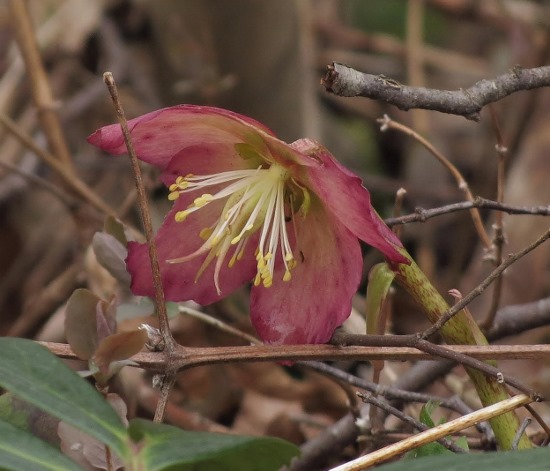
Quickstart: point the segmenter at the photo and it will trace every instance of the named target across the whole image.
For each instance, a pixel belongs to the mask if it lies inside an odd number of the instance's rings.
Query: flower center
[[[219,274],[227,255],[232,252],[228,265],[229,269],[242,258],[248,241],[253,234],[260,230],[259,242],[255,252],[257,264],[257,273],[254,279],[254,286],[261,284],[266,288],[272,286],[276,257],[279,253],[285,269],[282,281],[291,280],[291,271],[297,264],[291,248],[287,231],[285,209],[295,213],[295,195],[299,195],[302,202],[302,210],[309,200],[308,192],[291,178],[285,168],[273,163],[269,168],[263,168],[229,171],[216,174],[201,176],[190,175],[178,177],[170,187],[169,200],[176,200],[181,194],[223,184],[228,184],[215,193],[204,193],[195,199],[187,209],[176,213],[175,218],[176,222],[183,222],[192,213],[217,200],[226,200],[220,216],[214,224],[201,230],[199,235],[206,241],[201,247],[191,254],[180,258],[168,260],[167,263],[183,263],[206,253],[207,255],[197,274],[195,281],[199,278],[212,261],[216,259],[214,282],[220,295]]]

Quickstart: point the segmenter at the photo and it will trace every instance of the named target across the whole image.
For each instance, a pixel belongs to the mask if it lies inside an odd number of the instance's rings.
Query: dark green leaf
[[[546,447],[527,451],[497,452],[470,455],[459,454],[434,456],[412,460],[407,460],[382,466],[376,469],[382,471],[424,471],[432,469],[434,470],[455,471],[472,471],[473,469],[487,471],[546,471],[550,469],[550,448]]]
[[[80,471],[81,468],[55,448],[39,439],[7,422],[0,420],[0,468],[4,470],[25,471],[42,471],[46,470],[65,471]]]
[[[127,432],[116,413],[94,388],[47,350],[33,341],[15,338],[0,338],[0,349],[2,356],[0,363],[0,386],[1,386],[49,413],[86,432],[109,446],[123,458],[128,456],[130,451],[127,445]]]
[[[432,417],[434,412],[439,406],[439,402],[435,401],[430,401],[421,408],[420,416],[419,417],[421,422],[431,428],[435,426],[435,423]]]
[[[186,471],[198,470],[205,471],[277,471],[282,466],[289,463],[290,459],[298,454],[298,448],[292,444],[281,439],[261,437],[251,437],[198,432],[189,432],[167,425],[154,423],[138,419],[134,419],[130,424],[130,433],[133,439],[139,444],[141,449],[139,456],[142,466],[149,471],[171,470]]]

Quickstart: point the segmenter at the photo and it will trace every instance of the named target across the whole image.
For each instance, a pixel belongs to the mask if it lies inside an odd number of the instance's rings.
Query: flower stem
[[[392,267],[396,274],[396,280],[417,302],[421,306],[431,323],[435,323],[450,307],[431,283],[409,254],[403,249],[401,253],[412,261],[410,265],[401,264]],[[449,344],[480,345],[488,345],[487,340],[467,309],[465,308],[443,325],[440,332],[445,341]],[[465,367],[468,374],[474,385],[482,403],[485,407],[503,400],[507,399],[509,395],[505,385],[498,382],[497,378],[492,378],[473,368]],[[520,423],[514,412],[508,412],[490,420],[499,447],[503,450],[511,450]],[[523,434],[518,444],[518,449],[527,449],[533,447],[532,442]],[[490,365],[497,366],[495,361],[487,361]]]

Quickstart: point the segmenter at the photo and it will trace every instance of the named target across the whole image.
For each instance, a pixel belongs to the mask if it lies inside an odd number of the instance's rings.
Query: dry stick
[[[175,381],[175,374],[176,370],[172,370],[171,356],[177,345],[170,330],[159,265],[153,229],[140,167],[131,138],[124,112],[118,95],[118,91],[113,77],[110,72],[105,72],[103,77],[112,99],[124,138],[134,175],[138,196],[140,210],[151,264],[155,297],[155,309],[159,323],[159,327],[164,343],[164,351],[166,363],[166,373],[162,384],[160,397],[154,417],[154,422],[162,422],[164,415],[169,393]]]
[[[513,442],[512,445],[512,450],[517,450],[519,442],[527,427],[531,422],[533,420],[529,417],[526,417],[522,422],[517,432]]]
[[[88,186],[54,156],[36,145],[32,138],[20,130],[14,122],[5,115],[0,112],[0,122],[21,144],[29,149],[47,164],[53,170],[58,174],[69,187],[94,207],[107,215],[118,217],[115,211],[106,203]]]
[[[398,418],[418,430],[423,431],[429,430],[429,427],[421,422],[397,409],[384,401],[377,399],[374,395],[358,392],[357,394],[363,402],[374,406]],[[450,440],[446,438],[440,438],[434,441],[436,441],[449,450],[456,453],[463,453],[466,451],[455,444]]]
[[[318,361],[301,361],[296,364],[313,370],[338,381],[338,383],[343,382],[366,390],[372,393],[391,399],[397,398],[409,402],[417,402],[426,403],[430,401],[436,401],[442,406],[463,414],[472,411],[458,398],[447,399],[426,394],[418,393],[397,389],[390,386],[383,386],[376,383],[350,374],[339,369]],[[253,336],[231,326],[220,320],[202,312],[183,306],[179,306],[179,312],[190,316],[200,320],[224,332],[228,333],[244,340],[254,345],[261,345],[261,342]]]
[[[509,72],[491,80],[483,79],[469,88],[454,91],[431,89],[420,87],[411,87],[404,85],[393,79],[380,75],[374,75],[363,73],[341,64],[333,63],[328,66],[322,83],[328,91],[340,96],[349,97],[362,96],[392,104],[403,110],[419,108],[433,110],[463,116],[470,120],[479,121],[481,109],[488,104],[498,101],[515,92],[522,90],[529,90],[550,85],[550,66],[527,69],[516,66]]]
[[[329,377],[334,378],[377,395],[382,396],[390,400],[398,399],[404,402],[416,402],[420,403],[437,402],[443,407],[452,410],[461,414],[466,414],[473,411],[457,396],[450,398],[446,398],[423,393],[414,392],[401,389],[386,385],[381,385],[360,377],[351,374],[322,362],[316,361],[301,361],[299,365],[312,369]]]
[[[440,152],[428,141],[410,128],[389,118],[386,114],[382,118],[377,120],[381,125],[381,131],[384,132],[388,129],[396,129],[411,137],[424,146],[453,176],[459,188],[465,195],[468,201],[473,201],[474,197],[470,190],[466,181],[456,166],[455,166]],[[486,231],[477,208],[472,208],[470,211],[474,225],[484,246],[488,251],[491,247],[491,241]]]
[[[437,426],[394,444],[388,446],[349,462],[331,469],[330,471],[360,471],[379,463],[386,461],[391,458],[438,439],[465,429],[477,423],[517,409],[532,402],[531,398],[525,395],[518,395],[512,398],[504,400],[492,405],[444,424]]]
[[[386,360],[397,361],[409,361],[432,360],[440,357],[440,351],[421,351],[417,348],[400,346],[340,346],[320,344],[312,345],[269,345],[210,347],[179,347],[172,355],[173,370],[182,370],[198,366],[238,362],[255,362],[316,360],[337,361],[341,360],[358,361]],[[470,359],[489,360],[548,360],[550,356],[550,344],[539,345],[445,345],[445,358],[450,352],[466,356]],[[136,367],[142,368],[154,373],[167,373],[164,352],[141,352],[129,358],[134,362]],[[38,342],[57,356],[66,359],[78,359],[68,344],[51,342]],[[534,393],[535,398],[541,397]]]
[[[530,388],[526,386],[521,382],[511,377],[506,377],[495,367],[485,362],[480,360],[456,351],[445,346],[434,344],[423,339],[416,335],[391,335],[375,336],[351,334],[336,332],[331,341],[338,345],[346,345],[381,346],[388,345],[415,348],[435,356],[448,359],[466,366],[479,370],[492,377],[497,378],[499,382],[506,383],[524,393],[532,396],[538,401],[542,400],[541,396]]]
[[[347,446],[356,440],[358,431],[355,422],[350,415],[346,415],[330,427],[318,437],[301,446],[302,454],[300,459],[293,462],[292,471],[305,471],[313,468],[328,455],[337,455]],[[496,340],[548,324],[550,320],[550,298],[515,306],[510,306],[500,309],[495,323],[487,335],[488,340]],[[416,364],[403,376],[398,381],[395,386],[407,390],[419,390],[434,382],[436,378],[447,374],[454,365],[453,361],[440,361],[434,362],[421,362]],[[550,438],[550,430],[544,422],[537,419]],[[533,417],[537,418],[536,411],[530,411]],[[338,442],[334,438],[338,436]]]
[[[55,110],[56,106],[46,73],[43,66],[35,36],[31,19],[25,0],[9,0],[10,12],[13,19],[12,26],[14,30],[17,42],[21,51],[30,80],[32,94],[34,103],[38,110],[40,120],[51,151],[68,172],[73,172],[71,156],[63,134],[59,118]]]
[[[550,428],[543,418],[538,413],[531,405],[526,405],[525,407],[528,411],[535,419],[546,433],[547,434],[547,438],[550,438]]]
[[[0,161],[0,167],[2,167],[9,171],[17,174],[24,179],[29,181],[31,185],[35,185],[44,189],[52,194],[64,204],[70,208],[76,207],[76,202],[74,198],[66,192],[44,178],[24,170],[15,165],[8,162]]]
[[[455,304],[446,312],[428,329],[421,334],[422,338],[426,339],[441,329],[441,327],[479,295],[512,264],[530,252],[550,238],[550,230],[548,230],[534,242],[522,250],[514,254],[509,255],[494,271],[474,289]]]
[[[514,215],[535,215],[550,216],[550,205],[529,207],[523,206],[515,206],[501,203],[483,198],[478,196],[472,201],[466,201],[447,205],[431,209],[425,209],[421,207],[415,208],[415,212],[404,216],[385,218],[384,222],[389,226],[405,224],[416,222],[425,222],[429,219],[442,215],[449,214],[457,211],[468,210],[473,208],[488,209],[503,212]]]
[[[498,159],[497,170],[497,200],[500,204],[504,201],[505,167],[507,148],[504,143],[496,112],[493,106],[489,105],[489,109],[495,132],[497,143],[495,147]],[[503,249],[505,238],[503,227],[503,213],[498,211],[495,215],[495,221],[493,225],[493,250],[490,258],[494,266],[498,266],[502,263]],[[484,320],[480,325],[485,330],[489,329],[493,324],[500,302],[503,280],[503,276],[499,276],[494,283],[490,307]]]

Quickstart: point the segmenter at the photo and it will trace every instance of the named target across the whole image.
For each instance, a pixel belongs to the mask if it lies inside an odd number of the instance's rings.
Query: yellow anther
[[[259,286],[259,285],[261,281],[261,277],[259,273],[257,273],[254,279],[254,283],[253,281],[254,286]]]
[[[180,211],[175,214],[175,218],[176,222],[183,222],[187,217],[189,213],[188,209],[183,211]]]
[[[173,201],[174,201],[179,198],[180,194],[178,191],[171,191],[168,196],[168,200]]]
[[[207,227],[202,229],[201,230],[199,233],[200,238],[204,240],[208,240],[208,239],[212,234],[214,229]]]
[[[178,185],[175,183],[174,183],[169,186],[169,191],[172,192],[176,191],[178,189]]]
[[[283,277],[283,281],[286,282],[290,281],[292,276],[291,275],[290,270],[286,270],[284,275]]]
[[[213,200],[213,196],[210,194],[203,194],[203,195],[195,199],[193,203],[195,207],[199,208],[204,206]]]
[[[184,181],[184,177],[182,176],[178,176],[176,179],[176,184],[179,184]]]

